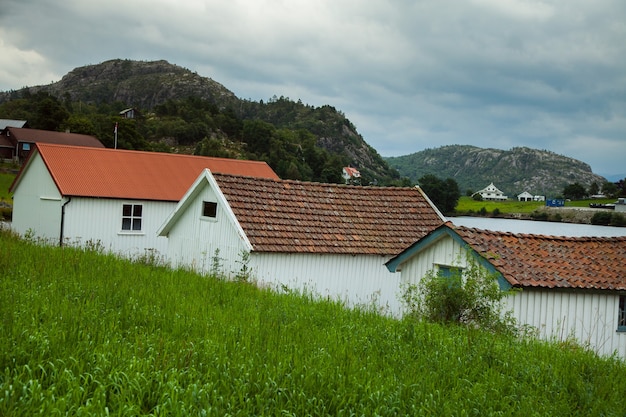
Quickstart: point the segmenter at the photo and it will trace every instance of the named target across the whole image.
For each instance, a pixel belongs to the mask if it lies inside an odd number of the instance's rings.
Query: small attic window
[[[205,217],[212,218],[216,218],[217,212],[217,204],[218,203],[214,202],[203,201],[202,212],[202,216]]]

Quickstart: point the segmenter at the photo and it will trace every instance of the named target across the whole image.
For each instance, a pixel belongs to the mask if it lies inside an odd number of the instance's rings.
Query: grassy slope
[[[198,415],[205,409],[207,415],[501,415],[622,415],[626,407],[626,364],[613,359],[601,359],[571,344],[551,345],[455,327],[448,328],[409,320],[398,321],[364,310],[346,310],[339,304],[291,294],[278,295],[245,283],[225,282],[167,268],[123,261],[88,250],[37,247],[0,232],[0,415],[66,414],[101,415],[139,415],[143,414]]]
[[[10,202],[11,198],[9,193],[9,189],[16,175],[5,173],[0,172],[0,201]]]

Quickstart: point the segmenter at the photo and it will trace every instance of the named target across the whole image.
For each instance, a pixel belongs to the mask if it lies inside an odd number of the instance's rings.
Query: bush
[[[467,267],[450,269],[451,274],[446,274],[432,270],[426,273],[419,283],[411,285],[405,288],[402,298],[409,315],[428,321],[442,323],[456,323],[475,326],[490,330],[506,332],[513,332],[515,328],[515,321],[509,313],[502,315],[502,300],[513,292],[500,289],[496,275],[489,273],[474,259],[467,255]]]
[[[613,226],[626,226],[626,217],[620,213],[614,213],[616,212],[612,213],[611,218],[610,224]]]
[[[609,225],[611,222],[612,213],[608,211],[599,211],[592,216],[591,220],[591,224],[594,225]]]
[[[540,221],[544,221],[548,220],[549,216],[547,212],[543,211],[533,211],[530,216],[534,220]]]

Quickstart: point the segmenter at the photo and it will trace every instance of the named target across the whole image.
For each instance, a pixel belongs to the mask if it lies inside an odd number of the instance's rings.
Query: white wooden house
[[[487,187],[474,193],[473,195],[479,194],[483,200],[487,200],[502,201],[507,199],[507,196],[492,183],[490,183]]]
[[[533,195],[526,191],[525,191],[522,193],[517,195],[517,197],[518,201],[523,202],[533,201],[534,197]]]
[[[361,178],[361,174],[360,173],[357,169],[353,167],[347,166],[348,167],[343,167],[342,172],[342,177],[344,180],[346,184],[356,184],[360,185]]]
[[[168,257],[174,266],[188,267],[203,273],[219,273],[231,278],[238,276],[275,289],[288,288],[343,300],[352,306],[360,304],[374,305],[391,314],[400,312],[398,278],[388,272],[384,264],[409,244],[425,235],[444,221],[442,215],[419,188],[381,187],[366,187],[246,177],[217,174],[205,170],[197,179],[159,230],[159,234],[168,238]]]
[[[173,154],[58,145],[38,143],[11,187],[14,202],[13,209],[12,229],[20,235],[30,234],[34,237],[61,244],[97,244],[110,251],[131,257],[151,251],[164,255],[167,248],[167,239],[157,236],[157,230],[202,170],[208,168],[221,172],[245,175],[255,175],[278,179],[273,170],[265,162],[247,161]]]
[[[572,337],[582,344],[603,355],[617,354],[626,360],[626,237],[564,237],[496,232],[456,226],[446,223],[412,245],[387,263],[390,272],[400,272],[402,285],[418,283],[427,272],[466,267],[468,259],[465,254],[478,260],[487,273],[496,273],[501,288],[521,287],[521,292],[506,297],[505,308],[512,312],[518,323],[533,326],[541,338],[563,340]]]

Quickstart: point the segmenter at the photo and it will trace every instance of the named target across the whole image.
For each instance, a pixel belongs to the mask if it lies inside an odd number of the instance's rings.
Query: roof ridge
[[[234,161],[246,163],[253,163],[266,164],[265,161],[230,158],[206,156],[201,155],[185,154],[140,150],[118,149],[103,147],[105,148],[91,148],[90,150],[96,150],[106,152],[115,152],[139,154],[158,155],[163,155],[179,157],[204,159],[228,161]],[[49,143],[37,143],[37,146],[67,148],[83,148],[79,146],[72,145]],[[54,132],[57,133],[66,133],[64,132]]]
[[[350,189],[362,189],[385,190],[413,190],[422,189],[418,186],[405,187],[385,186],[377,186],[369,185],[365,186],[341,183],[327,183],[316,181],[312,181],[288,179],[275,179],[260,177],[250,177],[256,180],[264,180],[282,183],[295,184],[302,184],[324,186],[329,186]],[[214,175],[221,176],[239,178],[246,177],[235,174],[217,173],[213,173]]]
[[[626,240],[626,236],[577,236],[555,235],[528,233],[520,233],[508,231],[501,231],[465,226],[457,226],[452,223],[452,228],[459,231],[467,231],[482,234],[522,237],[537,239],[559,240],[568,241],[605,241]]]

